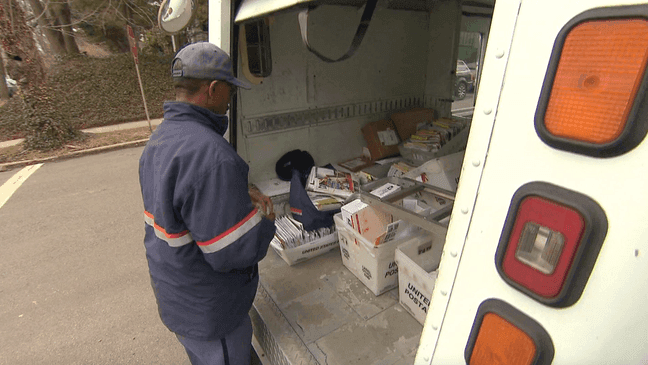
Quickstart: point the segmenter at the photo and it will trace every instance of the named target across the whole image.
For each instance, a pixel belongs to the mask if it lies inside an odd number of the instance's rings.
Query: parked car
[[[6,80],[6,83],[8,90],[10,98],[14,93],[16,93],[18,89],[17,82],[7,76],[5,76]]]
[[[457,60],[457,65],[455,73],[455,82],[454,93],[456,100],[461,100],[465,98],[467,93],[474,89],[475,76],[475,72],[470,69],[463,60]]]

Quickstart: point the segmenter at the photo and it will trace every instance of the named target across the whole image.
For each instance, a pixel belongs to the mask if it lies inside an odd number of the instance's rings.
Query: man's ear
[[[214,80],[209,85],[208,92],[210,96],[216,93],[218,83],[219,83],[218,81]]]

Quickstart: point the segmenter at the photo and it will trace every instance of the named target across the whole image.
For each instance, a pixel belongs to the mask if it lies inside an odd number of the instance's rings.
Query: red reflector
[[[521,202],[510,239],[503,263],[504,272],[514,281],[543,297],[550,298],[557,296],[561,290],[575,254],[585,227],[583,219],[579,213],[572,209],[538,197],[528,197]],[[538,226],[560,234],[564,237],[563,247],[551,274],[547,274],[545,270],[541,270],[515,256],[521,244],[520,240],[523,236],[524,228],[527,223],[534,223]]]
[[[583,194],[543,182],[531,182],[520,187],[513,196],[499,242],[495,260],[498,272],[507,283],[542,303],[556,307],[565,307],[574,304],[580,297],[595,263],[607,232],[607,219],[603,210],[595,201]]]

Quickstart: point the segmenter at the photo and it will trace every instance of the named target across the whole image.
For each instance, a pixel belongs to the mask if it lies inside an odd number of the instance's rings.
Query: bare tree
[[[50,96],[52,92],[46,84],[46,75],[44,66],[38,50],[36,46],[31,28],[26,23],[24,12],[16,0],[0,0],[0,41],[4,50],[21,59],[18,75],[15,75],[20,83],[19,92],[23,107],[23,116],[26,126],[25,148],[45,150],[59,147],[69,140],[76,138],[80,134],[72,128],[69,122],[58,117],[56,111],[58,106],[53,104],[53,100]]]
[[[19,75],[13,75],[17,80],[25,79],[28,87],[33,87],[37,85],[41,85],[45,80],[46,76],[42,60],[35,44],[32,31],[26,23],[24,12],[17,2],[17,0],[0,0],[0,41],[5,52],[18,56],[21,60],[18,70]]]
[[[64,44],[63,34],[56,28],[54,23],[48,14],[48,9],[45,9],[39,0],[28,0],[38,24],[46,38],[52,50],[56,55],[61,56],[66,53],[65,42]]]
[[[158,7],[151,4],[146,0],[75,0],[70,2],[70,6],[76,19],[88,34],[91,41],[104,42],[115,52],[129,52],[129,45],[125,25],[131,25],[135,31],[143,33],[156,27]]]
[[[9,98],[9,91],[5,80],[6,74],[4,64],[4,52],[0,47],[0,99],[5,100]]]
[[[67,0],[59,1],[56,5],[52,6],[52,10],[55,15],[60,28],[59,30],[62,34],[67,55],[79,54],[79,49],[74,37],[74,33],[72,27],[72,22],[71,11]],[[40,1],[38,0],[31,0],[34,1]]]

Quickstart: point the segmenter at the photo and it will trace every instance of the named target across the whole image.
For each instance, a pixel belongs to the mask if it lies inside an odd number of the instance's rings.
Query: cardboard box
[[[343,265],[355,274],[357,267],[356,257],[354,254],[352,257],[352,251],[355,249],[351,246],[356,244],[355,239],[353,235],[351,230],[347,228],[346,223],[342,221],[341,215],[335,215],[334,219],[336,226],[336,230],[338,237],[339,246]]]
[[[336,232],[330,234],[311,242],[299,246],[294,248],[283,249],[276,237],[271,241],[271,246],[275,251],[287,264],[291,266],[323,254],[338,247],[338,236]]]
[[[436,112],[434,109],[420,108],[416,108],[405,112],[393,113],[390,117],[394,124],[400,139],[404,141],[417,131],[417,126],[430,123],[437,118]]]
[[[423,242],[419,241],[410,241],[402,244],[397,247],[395,253],[395,260],[399,268],[399,299],[401,306],[409,312],[417,321],[423,325],[431,303],[433,291],[437,277],[439,264],[443,250],[445,239],[437,236],[433,236],[432,240]]]
[[[401,190],[401,187],[395,184],[391,183],[386,183],[380,187],[373,190],[369,193],[381,199]]]
[[[407,141],[403,143],[399,144],[399,150],[404,160],[415,166],[420,166],[430,160],[463,151],[466,149],[470,128],[466,127],[454,136],[446,143],[441,146],[440,149],[433,151],[424,151],[416,148],[412,148],[405,146],[409,143]]]
[[[396,128],[391,120],[386,119],[366,124],[361,129],[364,137],[367,143],[367,146],[370,152],[371,158],[374,161],[400,154],[398,146],[400,142]]]
[[[364,203],[360,199],[356,199],[346,204],[341,207],[341,216],[343,220],[350,228],[354,226],[353,220],[352,222],[352,217],[355,213],[368,206],[368,204]]]
[[[380,245],[393,238],[389,234],[398,230],[400,224],[394,225],[392,214],[387,213],[363,203],[359,198],[341,207],[342,220],[354,231],[361,235],[367,240],[376,246]]]
[[[463,162],[465,151],[464,151],[431,160],[403,175],[405,177],[422,182],[429,185],[456,192]]]
[[[420,242],[428,241],[433,237],[419,231],[414,235],[394,240],[376,247],[352,229],[343,221],[340,213],[334,216],[338,234],[339,244],[343,264],[372,292],[376,295],[379,295],[398,286],[398,276],[399,270],[395,260],[395,251],[398,246],[407,242],[415,241]]]
[[[368,167],[374,165],[374,161],[371,161],[369,157],[363,155],[355,158],[338,163],[338,165],[352,172],[356,172]]]
[[[408,172],[414,169],[415,167],[408,164],[403,161],[399,161],[399,162],[392,164],[387,174],[387,176],[392,177],[397,177],[397,178],[401,177]]]

